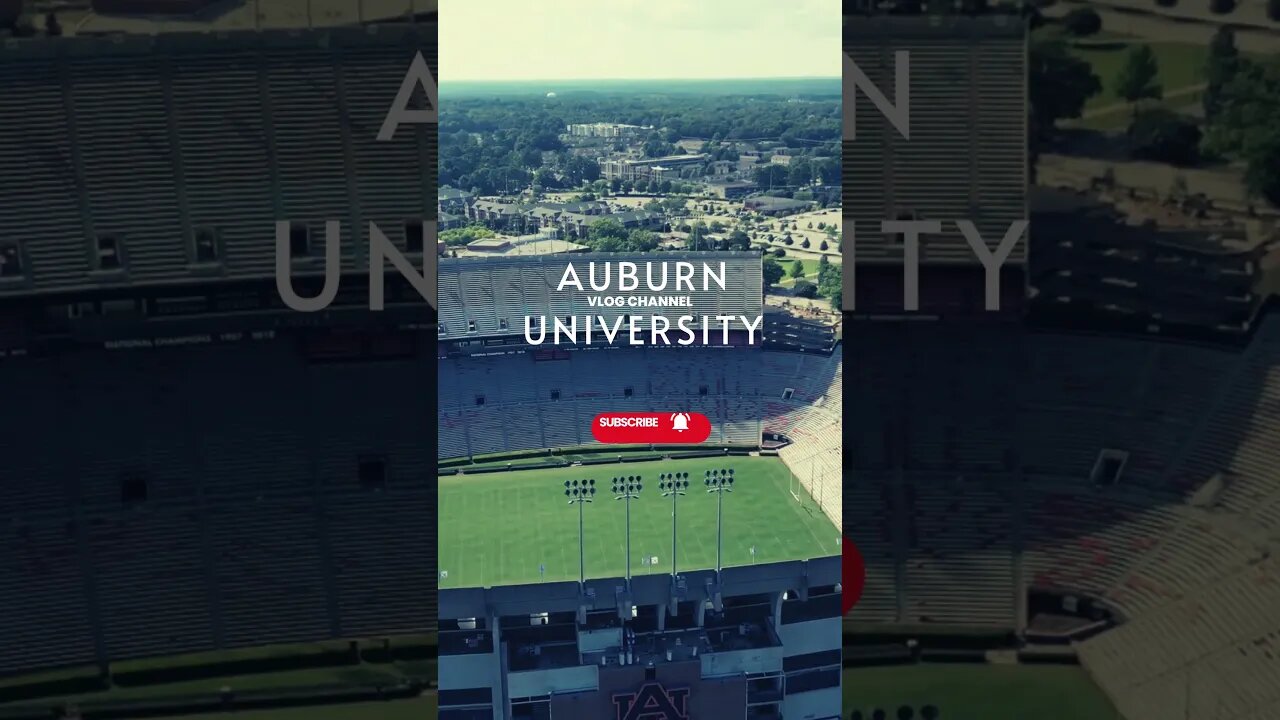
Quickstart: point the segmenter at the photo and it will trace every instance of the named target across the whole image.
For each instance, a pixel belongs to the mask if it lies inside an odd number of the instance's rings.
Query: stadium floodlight
[[[718,576],[722,568],[722,505],[723,495],[728,492],[732,492],[734,483],[734,470],[730,468],[707,470],[705,474],[704,483],[707,493],[715,493],[717,497],[717,560],[716,571]]]
[[[687,471],[680,473],[664,473],[659,475],[659,489],[663,497],[671,497],[673,510],[672,515],[672,577],[677,575],[677,497],[685,494],[689,484]]]
[[[638,475],[614,477],[612,481],[612,489],[615,500],[623,500],[626,508],[626,580],[628,588],[630,587],[631,573],[630,519],[630,500],[638,498],[642,488],[642,478]]]
[[[564,493],[570,505],[577,504],[579,512],[579,544],[580,566],[580,583],[585,585],[585,563],[583,517],[583,505],[592,501],[596,491],[594,479],[585,479],[583,480],[565,480],[564,485]]]

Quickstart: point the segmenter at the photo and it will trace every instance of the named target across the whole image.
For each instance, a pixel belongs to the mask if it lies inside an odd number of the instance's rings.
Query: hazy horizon
[[[813,76],[809,77],[793,77],[678,79],[664,78],[645,79],[635,78],[538,80],[457,80],[450,82],[440,81],[440,94],[447,97],[478,96],[543,96],[549,93],[566,98],[612,94],[676,95],[696,93],[703,95],[754,95],[805,96],[839,95],[842,89],[840,76]]]
[[[739,0],[730,7],[709,3],[688,3],[681,0],[546,0],[535,4],[524,0],[494,0],[484,3],[444,0],[440,1],[440,83],[487,82],[544,82],[649,80],[749,80],[795,78],[838,78],[841,74],[841,6],[833,0]]]

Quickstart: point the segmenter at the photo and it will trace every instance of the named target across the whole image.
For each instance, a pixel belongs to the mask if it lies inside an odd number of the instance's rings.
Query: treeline
[[[737,159],[736,140],[773,141],[797,150],[796,155],[830,159],[838,166],[840,151],[841,105],[838,97],[795,98],[776,95],[727,96],[616,94],[559,97],[459,98],[441,106],[439,174],[440,183],[488,194],[517,191],[530,185],[541,170],[540,182],[554,178],[561,187],[576,187],[599,178],[599,166],[590,159],[572,156],[559,138],[569,123],[613,122],[654,127],[654,131],[639,140],[645,155],[660,156],[677,152],[675,141],[690,137],[706,139],[711,159]],[[620,141],[613,149],[624,149]]]

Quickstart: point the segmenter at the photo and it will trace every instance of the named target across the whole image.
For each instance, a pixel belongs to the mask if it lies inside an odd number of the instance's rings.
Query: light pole
[[[616,500],[624,500],[626,511],[626,579],[628,587],[630,587],[631,573],[630,520],[630,500],[638,498],[642,487],[642,478],[638,474],[633,476],[614,477],[612,481],[612,489]]]
[[[580,583],[585,584],[584,534],[583,529],[583,504],[593,502],[593,497],[596,491],[594,478],[593,479],[564,481],[564,493],[568,500],[569,504],[577,504],[579,511],[579,543],[580,565]]]
[[[718,576],[722,568],[722,505],[723,495],[727,492],[732,492],[734,481],[734,469],[715,469],[706,471],[704,482],[707,493],[715,493],[717,497],[717,563],[716,570]]]
[[[677,496],[685,495],[689,485],[687,472],[681,473],[665,473],[659,475],[659,488],[663,497],[671,497],[673,510],[672,519],[672,577],[677,576]]]

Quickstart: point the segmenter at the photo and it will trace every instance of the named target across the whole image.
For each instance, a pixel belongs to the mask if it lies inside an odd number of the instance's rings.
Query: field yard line
[[[498,560],[497,565],[499,574],[506,575],[504,546],[507,538],[507,533],[498,532]],[[506,513],[505,503],[507,494],[502,492],[499,496],[499,513],[497,517],[512,517]]]
[[[533,521],[534,531],[534,540],[537,553],[537,560],[540,565],[544,565],[546,561],[545,554],[545,546],[543,542],[541,530],[542,522]],[[545,580],[540,574],[539,583]]]

